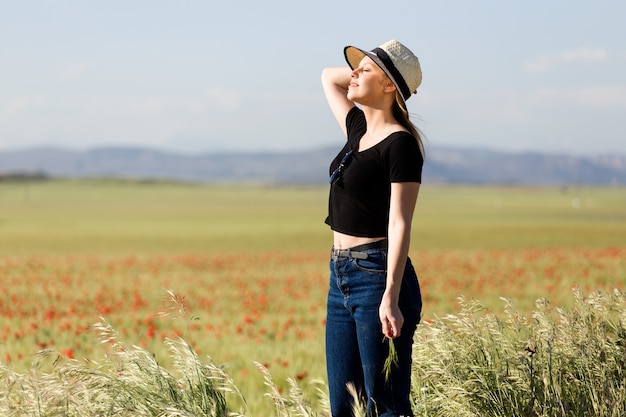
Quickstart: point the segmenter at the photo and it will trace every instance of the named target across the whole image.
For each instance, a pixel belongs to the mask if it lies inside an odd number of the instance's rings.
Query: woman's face
[[[348,91],[347,98],[355,102],[362,104],[379,99],[384,95],[386,86],[390,83],[387,76],[371,58],[365,56],[351,74],[351,80],[348,86]]]

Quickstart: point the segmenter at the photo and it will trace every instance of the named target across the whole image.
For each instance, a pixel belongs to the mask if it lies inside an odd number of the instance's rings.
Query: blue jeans
[[[379,314],[379,308],[386,282],[387,249],[376,248],[365,251],[368,255],[367,259],[344,258],[334,257],[330,260],[330,282],[327,305],[326,340],[326,356],[331,412],[333,417],[352,417],[353,398],[346,387],[348,383],[353,383],[363,405],[367,400],[367,415],[380,417],[413,416],[409,399],[411,386],[411,358],[414,332],[420,319],[422,303],[418,280],[410,259],[407,259],[401,288],[399,306],[405,320],[399,337],[393,340],[399,359],[398,366],[393,365],[389,380],[384,375],[383,366],[388,354],[389,344],[383,334]]]

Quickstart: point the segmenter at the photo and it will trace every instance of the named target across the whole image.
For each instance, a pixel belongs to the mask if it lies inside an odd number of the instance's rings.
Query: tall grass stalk
[[[180,417],[184,416],[233,417],[250,415],[244,396],[224,369],[215,365],[210,359],[203,361],[189,343],[182,338],[164,339],[171,360],[172,372],[161,366],[154,355],[138,346],[129,346],[122,339],[120,334],[102,317],[100,321],[92,326],[106,351],[102,361],[70,359],[52,350],[42,350],[37,354],[31,370],[26,373],[14,372],[5,362],[0,362],[0,415],[9,417],[18,416],[82,416],[133,416]],[[325,414],[316,412],[294,379],[288,379],[290,388],[287,398],[283,396],[266,368],[257,364],[265,379],[269,391],[267,395],[273,400],[278,416],[317,417]],[[159,315],[176,319],[193,320],[184,297],[169,291],[169,307]],[[317,381],[319,396],[318,400],[323,409],[328,410],[328,400],[324,382]],[[242,409],[233,412],[228,406],[232,403],[243,404]],[[233,401],[226,401],[231,396]]]
[[[29,374],[17,374],[4,365],[0,370],[4,383],[4,400],[0,409],[5,416],[214,416],[235,416],[241,414],[230,412],[227,407],[226,394],[241,395],[228,376],[222,369],[210,363],[203,362],[189,345],[183,339],[165,340],[175,364],[175,372],[171,372],[160,366],[153,355],[137,346],[128,346],[121,341],[118,334],[105,320],[94,326],[102,342],[108,346],[109,352],[102,363],[65,358],[50,350],[39,352],[36,363]],[[46,373],[38,372],[50,360],[50,371]]]
[[[626,299],[624,293],[616,290],[611,293],[594,293],[585,298],[579,290],[574,290],[575,304],[571,309],[552,308],[546,300],[537,300],[537,310],[529,317],[520,316],[510,301],[505,300],[504,319],[486,310],[476,301],[460,299],[461,310],[459,314],[446,316],[420,326],[414,349],[414,391],[415,406],[418,415],[439,416],[580,416],[615,417],[626,415]]]
[[[302,390],[294,378],[288,378],[289,390],[287,396],[284,396],[277,387],[269,370],[262,364],[255,362],[255,365],[263,376],[268,392],[264,394],[271,399],[275,407],[275,416],[280,417],[289,417],[293,416],[304,417],[309,417],[324,416],[328,414],[321,414],[317,411],[309,400],[304,397]],[[317,398],[318,402],[323,405],[323,409],[328,409],[328,397],[325,385],[322,381],[314,381],[313,383],[319,385],[318,394],[319,398]]]
[[[575,289],[573,306],[568,309],[553,307],[545,300],[538,300],[535,312],[526,317],[519,315],[511,301],[504,299],[504,314],[500,315],[486,309],[477,301],[460,298],[461,312],[423,323],[418,329],[414,346],[412,395],[416,415],[435,417],[481,416],[558,417],[582,416],[615,417],[626,415],[626,295],[618,290],[608,293],[593,293],[587,296]],[[51,350],[43,350],[36,356],[31,369],[25,373],[14,372],[5,362],[0,362],[0,416],[163,416],[250,416],[244,397],[224,369],[200,358],[190,344],[181,338],[165,339],[173,368],[172,372],[160,365],[154,355],[139,347],[125,344],[116,330],[103,319],[93,327],[107,352],[100,362],[70,359]],[[274,410],[263,415],[310,417],[329,416],[326,384],[317,380],[319,398],[306,398],[295,379],[288,379],[289,391],[283,395],[266,367],[257,363]],[[365,405],[354,391],[354,416],[365,416]],[[229,408],[231,398],[242,407],[235,412]],[[173,301],[180,302],[182,298],[172,297]]]
[[[383,343],[386,340],[388,344],[388,354],[383,365],[383,371],[386,381],[388,381],[390,377],[393,367],[398,367],[399,359],[395,345],[394,340],[391,338],[384,337]]]

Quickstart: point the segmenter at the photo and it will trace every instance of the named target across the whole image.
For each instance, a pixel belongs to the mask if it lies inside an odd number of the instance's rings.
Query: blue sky
[[[322,67],[344,65],[342,48],[349,43],[369,50],[395,37],[408,46],[421,58],[424,83],[407,104],[415,122],[427,137],[427,146],[483,147],[508,151],[538,151],[575,154],[626,153],[626,5],[625,1],[529,0],[523,2],[495,1],[434,1],[358,2],[274,0],[256,1],[132,1],[0,0],[0,150],[47,146],[86,149],[102,146],[147,146],[189,154],[224,150],[285,151],[340,144],[343,138],[324,101],[319,80]]]

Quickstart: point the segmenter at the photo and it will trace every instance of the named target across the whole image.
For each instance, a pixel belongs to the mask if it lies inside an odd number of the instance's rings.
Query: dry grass
[[[609,293],[598,292],[587,295],[575,290],[573,307],[567,309],[552,307],[544,300],[539,300],[535,311],[529,317],[520,316],[507,300],[503,317],[484,309],[478,301],[460,300],[461,311],[457,314],[431,320],[420,327],[416,337],[414,356],[413,400],[417,415],[446,417],[471,416],[581,416],[618,417],[626,414],[626,294],[616,290]],[[69,359],[50,350],[41,351],[29,372],[14,372],[6,364],[0,364],[3,394],[0,398],[0,412],[6,416],[251,416],[244,396],[223,368],[200,358],[192,347],[182,338],[164,340],[172,359],[171,371],[160,365],[152,354],[138,346],[128,346],[110,324],[103,320],[94,325],[100,342],[106,345],[108,353],[98,362]],[[289,391],[285,394],[280,390],[266,367],[256,363],[265,381],[266,393],[274,405],[273,415],[280,417],[307,417],[328,416],[328,402],[324,381],[317,381],[317,398],[307,398],[294,378],[289,379]],[[180,296],[170,293],[178,311],[190,319]],[[237,410],[231,409],[229,397],[244,405]],[[355,416],[362,416],[365,408],[356,401]]]
[[[501,317],[484,309],[477,301],[461,300],[461,313],[434,320],[420,327],[416,340],[414,356],[414,380],[415,406],[421,415],[434,416],[582,416],[615,417],[626,415],[626,295],[618,290],[608,293],[596,292],[586,296],[576,289],[572,308],[551,307],[545,299],[538,300],[536,310],[529,317],[520,316],[506,299],[505,316]]]

